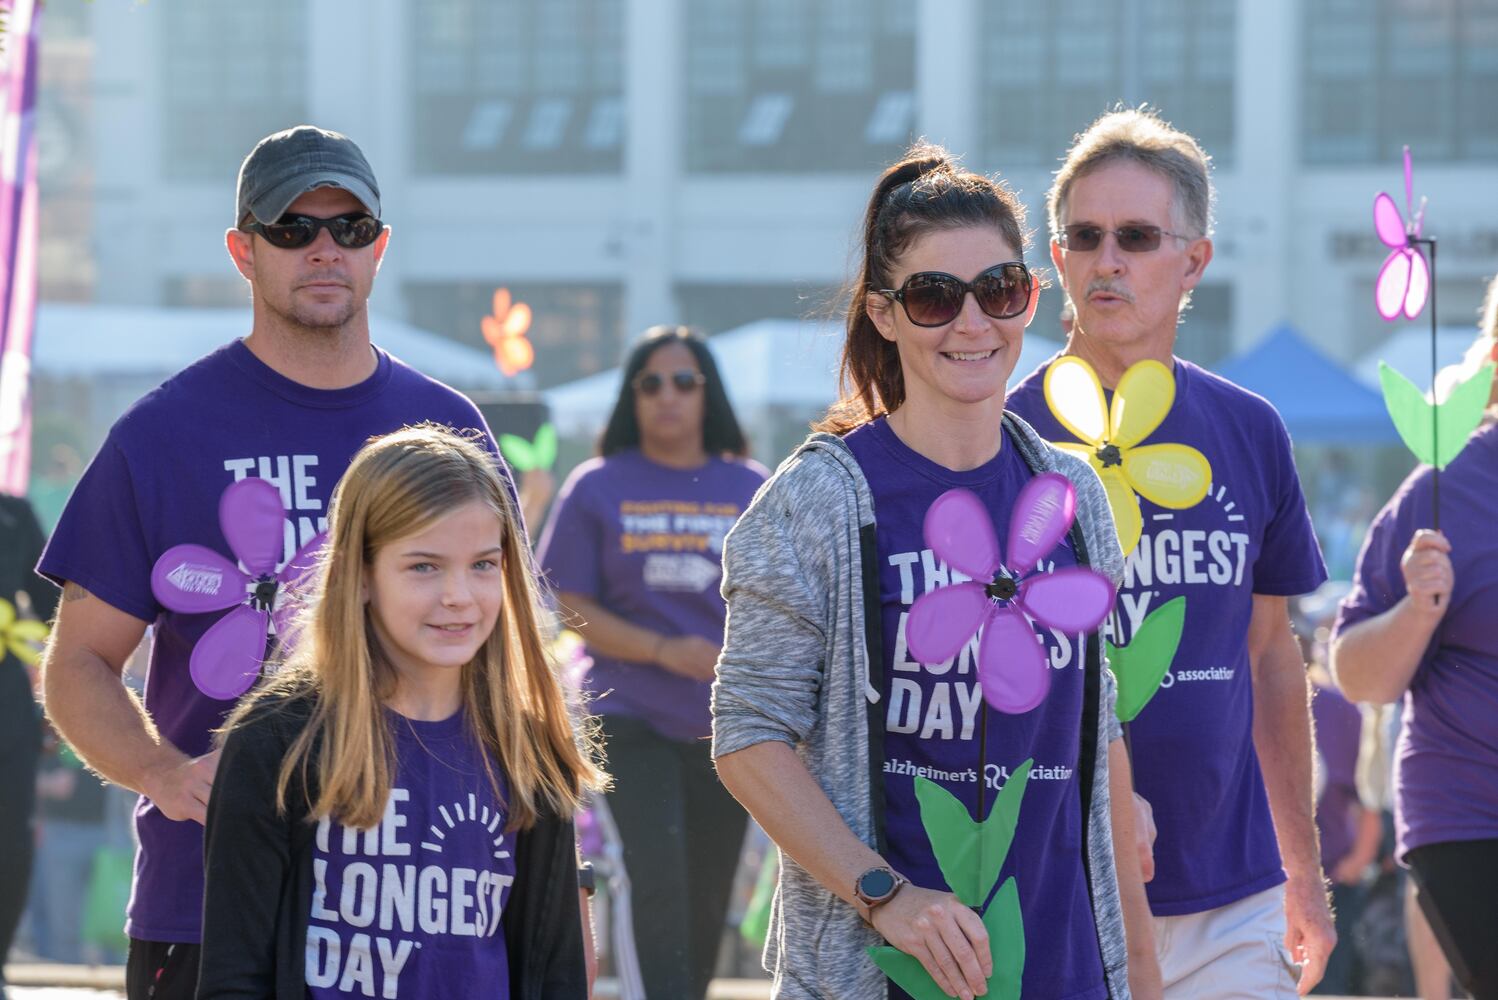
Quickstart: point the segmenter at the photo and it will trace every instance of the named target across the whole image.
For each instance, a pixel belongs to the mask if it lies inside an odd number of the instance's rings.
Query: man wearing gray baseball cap
[[[481,432],[487,448],[496,451],[482,417],[468,399],[370,344],[367,301],[389,240],[374,172],[354,142],[335,132],[304,125],[267,136],[249,153],[240,170],[234,225],[225,235],[229,255],[252,291],[251,331],[179,372],[121,416],[70,498],[37,568],[65,589],[44,667],[46,707],[53,722],[93,770],[141,795],[135,814],[139,845],[127,921],[129,998],[192,998],[198,985],[204,890],[204,827],[219,754],[212,735],[235,704],[220,691],[201,690],[190,669],[190,654],[221,614],[183,614],[159,604],[151,584],[153,566],[169,547],[191,542],[227,555],[238,526],[219,523],[220,498],[235,481],[255,476],[276,486],[285,509],[283,562],[325,528],[332,491],[356,451],[368,438],[426,420]],[[145,698],[137,701],[120,682],[121,669],[149,625],[154,627]],[[302,945],[266,940],[282,973],[297,976],[305,959]],[[239,972],[205,960],[220,985],[234,979],[246,994],[271,995],[275,984],[249,981]],[[275,917],[241,905],[235,916],[247,923]],[[224,885],[209,872],[209,897]]]

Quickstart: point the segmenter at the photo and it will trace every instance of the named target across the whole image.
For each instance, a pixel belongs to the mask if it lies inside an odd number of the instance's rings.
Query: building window
[[[902,154],[914,133],[914,5],[907,0],[695,0],[686,6],[687,166],[700,173],[860,171],[881,166]]]
[[[167,178],[188,180],[234,177],[242,160],[261,137],[306,121],[308,114],[306,100],[306,8],[296,0],[193,0],[189,3],[159,4],[157,48],[161,55],[163,172]]]
[[[679,304],[683,323],[698,329],[708,335],[716,335],[756,321],[768,319],[786,320],[841,321],[837,288],[806,283],[790,284],[741,284],[687,283],[676,286],[676,297]]]
[[[1397,162],[1402,146],[1408,144],[1419,161],[1487,161],[1498,154],[1498,1],[1486,0],[1310,0],[1304,7],[1303,55],[1304,113],[1302,124],[1303,159],[1308,164]]]
[[[1193,290],[1189,309],[1182,314],[1175,349],[1177,355],[1204,367],[1213,367],[1237,352],[1233,337],[1232,309],[1233,305],[1233,287],[1226,284],[1202,284]]]
[[[441,0],[407,7],[411,55],[411,100],[414,167],[427,174],[617,173],[621,168],[625,121],[622,88],[623,60],[623,0]]]
[[[528,335],[535,349],[535,362],[530,370],[538,388],[548,388],[616,366],[623,354],[623,290],[616,284],[584,285],[509,281],[498,277],[491,282],[408,282],[404,287],[409,310],[408,320],[417,326],[449,337],[488,354],[490,350],[482,335],[481,321],[492,310],[495,289],[503,286],[510,291],[513,301],[527,304],[532,310],[532,323]]]
[[[1018,167],[1054,167],[1079,131],[1117,104],[1150,104],[1169,122],[1196,137],[1218,164],[1231,163],[1234,151],[1234,82],[1237,4],[1232,0],[1056,0],[1042,4],[986,3],[981,6],[982,137],[984,162],[1005,171]]]

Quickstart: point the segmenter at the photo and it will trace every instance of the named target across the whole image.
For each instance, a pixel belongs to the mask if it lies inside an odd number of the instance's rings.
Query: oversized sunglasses
[[[377,239],[384,227],[380,220],[366,213],[350,213],[330,218],[324,218],[295,214],[283,215],[276,223],[264,224],[252,218],[241,226],[242,230],[258,234],[273,246],[283,249],[298,249],[311,245],[321,229],[326,228],[339,246],[349,249],[358,249],[370,245]]]
[[[1129,225],[1110,230],[1094,225],[1078,224],[1065,227],[1058,242],[1066,250],[1076,252],[1088,252],[1097,250],[1101,245],[1104,235],[1112,232],[1121,251],[1132,253],[1151,252],[1160,247],[1162,235],[1190,241],[1193,237],[1167,231],[1152,225]]]
[[[873,289],[878,293],[901,303],[910,322],[921,327],[939,327],[954,320],[960,313],[967,294],[971,292],[983,312],[994,319],[1008,319],[1022,314],[1028,306],[1033,284],[1032,277],[1024,262],[1012,261],[992,266],[968,283],[948,273],[931,271],[912,274],[896,289]]]
[[[668,375],[654,371],[642,373],[636,376],[632,383],[637,392],[651,398],[660,392],[668,380],[679,393],[689,393],[705,385],[706,377],[700,372],[688,369],[680,369]]]

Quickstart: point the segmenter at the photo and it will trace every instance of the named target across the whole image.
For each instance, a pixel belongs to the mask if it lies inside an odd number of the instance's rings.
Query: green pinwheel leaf
[[[982,919],[989,936],[992,972],[987,981],[987,996],[993,1000],[1020,1000],[1026,949],[1023,921],[1015,879],[1011,876],[1000,887]],[[917,959],[890,946],[869,947],[868,953],[877,966],[898,986],[916,1000],[950,1000]]]
[[[891,946],[885,945],[868,948],[868,954],[886,976],[915,1000],[950,1000],[949,996],[939,987],[917,959]]]
[[[1022,979],[1026,955],[1026,945],[1022,913],[1015,878],[1009,877],[1000,887],[987,911],[983,915],[983,921],[988,932],[992,966],[987,995],[992,1000],[1020,1000]]]
[[[534,456],[537,468],[550,469],[556,460],[558,439],[554,425],[545,422],[538,430],[533,443]]]
[[[529,441],[516,435],[504,433],[499,436],[500,449],[507,462],[518,472],[526,472],[539,467],[537,460],[536,450]]]
[[[1453,385],[1445,400],[1433,405],[1413,383],[1382,361],[1379,372],[1386,407],[1403,441],[1421,463],[1444,469],[1464,447],[1471,433],[1479,425],[1490,394],[1495,367],[1490,361],[1466,379]]]
[[[982,907],[992,891],[1012,843],[1018,819],[1019,810],[1033,760],[1028,760],[1020,765],[998,793],[987,819],[982,824],[972,819],[964,805],[940,785],[925,778],[916,778],[915,787],[923,824],[942,874],[954,894],[968,907]]]
[[[1131,722],[1156,693],[1177,651],[1182,634],[1185,614],[1186,598],[1182,596],[1171,600],[1146,616],[1127,646],[1118,647],[1106,642],[1107,654],[1118,683],[1116,714],[1121,722]]]

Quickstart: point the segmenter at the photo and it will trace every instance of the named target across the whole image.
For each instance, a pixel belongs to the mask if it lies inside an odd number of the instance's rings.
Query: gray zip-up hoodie
[[[854,834],[878,851],[883,837],[883,706],[878,705],[882,660],[872,493],[855,458],[840,437],[815,433],[767,481],[725,541],[722,592],[729,605],[725,637],[712,696],[715,759],[769,740],[792,746]],[[883,942],[855,911],[783,853],[763,963],[774,976],[774,996],[788,1000],[872,1000],[886,996],[886,981],[865,950]],[[1096,720],[1095,740],[1083,739],[1082,765],[1092,756],[1090,798],[1084,766],[1077,772],[1089,808],[1084,830],[1089,886],[1110,997],[1128,1000],[1125,938],[1112,849],[1107,747],[1121,733],[1114,713],[1115,687],[1094,638],[1088,642],[1088,681],[1084,720]],[[1046,443],[1022,420],[1006,412],[1004,422],[1033,472],[1058,471],[1074,482],[1079,500],[1072,536],[1079,561],[1120,582],[1123,563],[1104,489],[1087,463]]]

